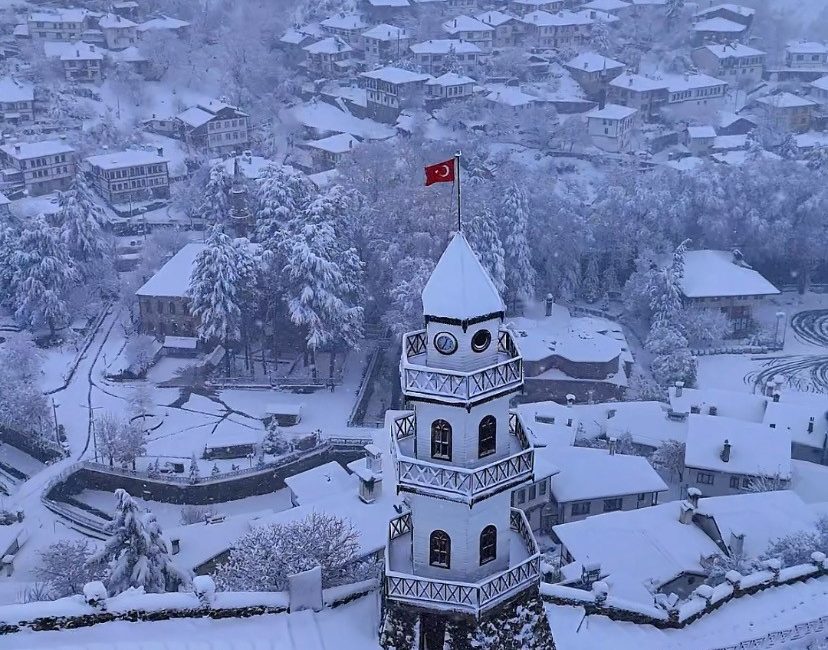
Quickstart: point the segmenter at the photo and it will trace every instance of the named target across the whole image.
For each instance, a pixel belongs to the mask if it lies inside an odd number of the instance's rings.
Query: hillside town
[[[255,0],[7,0],[0,10],[0,647],[21,650],[268,647],[280,650],[722,650],[828,647],[828,5],[819,0]]]

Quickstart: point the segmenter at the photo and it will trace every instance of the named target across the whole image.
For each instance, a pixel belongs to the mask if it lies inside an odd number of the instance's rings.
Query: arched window
[[[169,305],[169,311],[172,315],[176,314],[176,307],[174,302],[170,302]]]
[[[483,529],[480,535],[479,550],[479,562],[481,566],[496,559],[497,537],[497,528],[493,525],[489,525]]]
[[[494,416],[488,415],[480,420],[479,427],[478,454],[480,458],[495,453],[496,449],[496,420]]]
[[[450,568],[451,542],[449,535],[444,531],[440,530],[436,530],[431,533],[429,546],[430,550],[429,564],[433,566],[437,566],[446,568]]]
[[[437,419],[431,423],[431,456],[438,459],[451,460],[452,448],[452,440],[451,442],[452,430],[451,425],[446,421],[442,419]]]

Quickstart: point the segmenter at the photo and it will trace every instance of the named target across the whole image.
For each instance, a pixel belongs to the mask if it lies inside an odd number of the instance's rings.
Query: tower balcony
[[[512,412],[509,417],[509,432],[511,447],[514,451],[509,456],[475,468],[466,468],[432,462],[416,457],[416,420],[413,411],[392,420],[392,452],[395,457],[398,486],[418,492],[473,504],[491,494],[516,486],[532,477],[534,457],[534,449],[517,414]]]
[[[445,401],[464,404],[473,401],[478,401],[507,390],[520,387],[523,383],[523,360],[509,330],[500,330],[498,337],[498,362],[489,366],[470,372],[465,372],[426,366],[426,359],[429,343],[425,330],[418,330],[405,335],[403,343],[404,352],[401,363],[401,378],[403,391],[408,397],[439,398]]]
[[[413,572],[412,549],[413,524],[411,514],[405,513],[389,522],[389,537],[385,555],[384,591],[387,598],[414,606],[442,611],[451,610],[477,616],[489,610],[525,589],[538,584],[540,577],[540,553],[526,516],[520,509],[512,508],[510,515],[510,527],[511,531],[509,568],[486,577],[477,582],[463,582],[421,577]]]

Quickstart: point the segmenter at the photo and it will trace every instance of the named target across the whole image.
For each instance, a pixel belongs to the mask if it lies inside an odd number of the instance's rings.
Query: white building
[[[360,86],[366,89],[367,114],[369,118],[392,124],[395,123],[401,111],[409,102],[418,103],[418,97],[422,94],[425,84],[431,79],[429,75],[389,66],[360,74],[359,81]]]
[[[614,152],[626,151],[630,148],[633,130],[635,126],[635,117],[638,112],[637,109],[614,104],[608,104],[602,108],[593,109],[586,114],[588,122],[588,131],[594,144],[605,151]]]
[[[523,16],[523,21],[526,26],[526,37],[525,44],[534,47],[553,49],[575,47],[585,42],[591,31],[591,26],[594,22],[589,16],[582,12],[562,11],[553,14],[543,11],[533,11]]]
[[[691,56],[695,64],[706,73],[723,79],[734,85],[758,82],[762,77],[766,55],[763,51],[738,43],[707,45],[694,49]]]
[[[360,38],[362,33],[371,26],[359,14],[353,13],[341,13],[330,17],[320,22],[320,26],[325,33],[338,37],[353,47],[360,47]]]
[[[124,203],[130,200],[137,201],[169,196],[169,185],[168,160],[163,155],[163,149],[156,152],[142,150],[128,150],[87,157],[85,161],[92,178],[94,188],[110,205]]]
[[[103,53],[98,47],[79,41],[64,47],[60,57],[64,70],[66,81],[99,82],[103,80]]]
[[[454,235],[422,292],[426,328],[404,335],[401,374],[403,394],[413,410],[388,414],[397,469],[397,492],[404,496],[407,508],[390,523],[384,587],[386,609],[404,608],[417,616],[427,647],[442,647],[446,612],[478,620],[514,597],[533,593],[538,586],[540,565],[537,546],[524,512],[510,507],[511,490],[533,480],[533,448],[519,417],[508,409],[509,398],[522,387],[521,356],[509,332],[501,328],[505,307],[492,282],[462,234]]]
[[[5,123],[31,122],[34,118],[34,90],[31,85],[19,82],[9,77],[0,79],[0,118]]]
[[[308,70],[323,75],[341,75],[350,69],[353,49],[341,36],[331,36],[306,46],[302,48],[306,54],[306,65]]]
[[[62,140],[51,140],[38,142],[7,144],[0,146],[3,167],[16,170],[7,177],[19,181],[20,186],[24,186],[32,196],[54,191],[68,189],[75,174],[75,150]]]
[[[787,487],[791,478],[791,434],[783,428],[772,428],[765,424],[707,414],[689,414],[685,458],[686,484],[690,487],[695,487],[710,495],[721,495],[737,493],[750,489],[753,481],[760,478],[778,482],[780,487]]]
[[[249,148],[250,138],[250,127],[249,116],[236,107],[217,100],[210,100],[189,108],[177,115],[174,119],[176,128],[181,139],[192,146],[205,149],[217,153],[227,153],[240,152]]]
[[[343,159],[352,153],[354,147],[358,145],[360,141],[353,136],[347,133],[341,133],[310,141],[305,143],[305,147],[310,149],[313,162],[313,172],[320,172],[334,169],[339,166]]]
[[[453,38],[457,38],[477,45],[482,51],[487,52],[492,49],[495,28],[488,24],[476,18],[465,15],[459,15],[442,23],[441,27],[443,31]]]
[[[670,75],[665,77],[668,93],[667,109],[674,117],[684,119],[699,119],[708,113],[712,115],[717,111],[724,107],[728,82],[703,74],[688,74],[686,75]]]
[[[467,76],[451,72],[448,72],[435,78],[432,78],[425,82],[426,96],[426,101],[439,102],[449,100],[462,99],[470,97],[474,94],[475,80]]]
[[[828,45],[816,42],[806,42],[790,43],[785,50],[785,65],[790,68],[803,70],[808,69],[824,69],[828,68]]]
[[[364,53],[365,60],[368,65],[377,65],[384,62],[394,61],[404,56],[408,53],[411,40],[411,36],[408,31],[402,28],[386,24],[379,24],[362,33],[362,49]]]
[[[511,0],[509,3],[509,9],[517,15],[524,16],[532,12],[537,11],[552,13],[558,12],[563,9],[565,4],[564,0]]]
[[[87,27],[87,22],[89,14],[85,9],[68,8],[59,10],[33,12],[28,18],[29,36],[34,39],[53,41],[71,42],[79,39]]]
[[[417,64],[425,71],[431,74],[439,74],[444,72],[444,67],[448,60],[453,59],[463,71],[469,73],[477,68],[482,50],[475,44],[457,39],[433,39],[411,45],[410,49],[415,56]]]
[[[117,14],[109,13],[101,17],[98,24],[103,34],[105,43],[107,48],[113,50],[120,50],[134,45],[137,41],[137,24]]]
[[[760,97],[755,100],[764,119],[765,125],[779,133],[785,133],[789,132],[802,133],[810,130],[814,111],[817,106],[815,102],[808,98],[799,96],[789,92],[780,93]]]
[[[626,67],[624,63],[608,58],[594,52],[583,52],[563,65],[588,94],[598,94],[611,81],[623,73]]]
[[[503,47],[509,47],[519,45],[522,40],[524,32],[524,25],[520,19],[513,15],[505,12],[493,10],[474,16],[477,20],[493,28],[492,46],[496,48]]]
[[[716,139],[716,131],[711,125],[703,125],[701,126],[688,126],[685,133],[685,144],[690,152],[696,156],[708,154]]]
[[[639,110],[643,119],[646,121],[655,116],[668,101],[668,90],[666,81],[653,79],[640,75],[626,72],[609,81],[607,97],[608,101]]]
[[[810,83],[810,97],[816,102],[824,106],[828,106],[828,75],[826,75]]]

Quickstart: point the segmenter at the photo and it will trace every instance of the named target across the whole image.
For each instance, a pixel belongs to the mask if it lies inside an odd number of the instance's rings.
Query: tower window
[[[480,558],[479,562],[481,566],[496,559],[497,535],[496,526],[490,525],[483,529],[480,536],[479,551]]]
[[[472,350],[477,353],[480,353],[486,350],[489,346],[491,342],[491,333],[485,329],[481,329],[474,334],[471,341]]]
[[[430,552],[429,563],[433,566],[437,566],[446,568],[450,568],[451,542],[449,535],[444,531],[440,530],[436,530],[431,533],[429,546]]]
[[[478,454],[480,458],[495,453],[496,449],[496,421],[495,416],[487,415],[480,421],[479,428],[479,433]]]
[[[451,460],[452,450],[452,429],[450,424],[446,421],[442,419],[437,419],[431,423],[431,457],[446,460]]]

